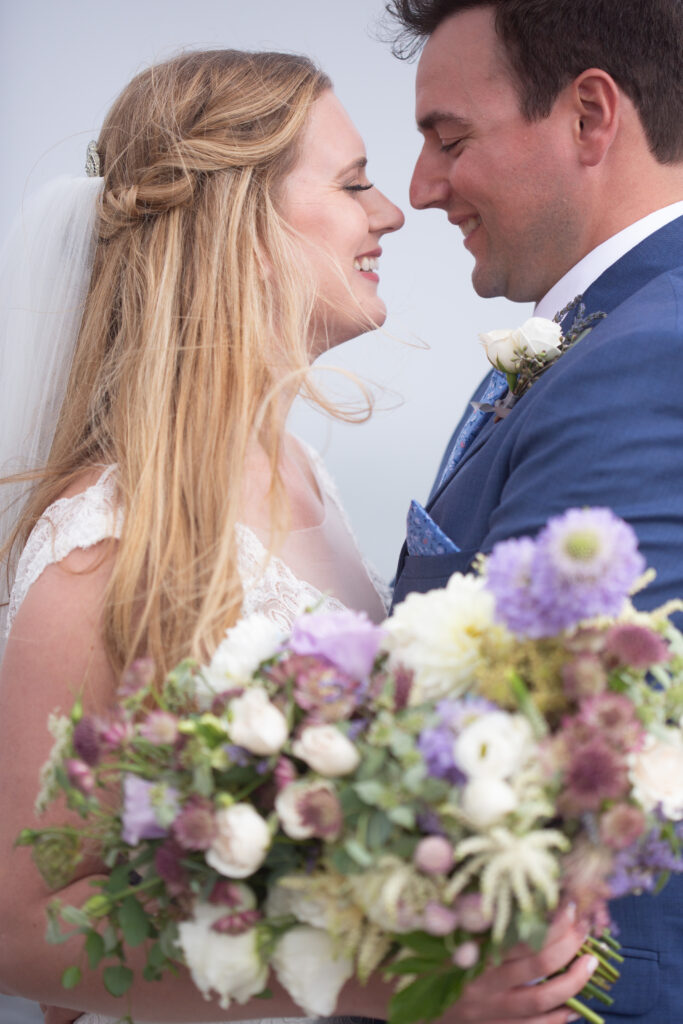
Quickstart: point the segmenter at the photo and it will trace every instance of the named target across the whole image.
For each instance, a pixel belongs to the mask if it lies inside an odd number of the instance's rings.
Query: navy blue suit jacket
[[[461,551],[443,556],[409,556],[404,546],[398,566],[394,602],[399,602],[409,593],[444,586],[453,571],[468,571],[477,552],[488,552],[500,539],[535,534],[549,518],[571,507],[608,506],[634,526],[645,559],[657,572],[656,580],[635,601],[643,608],[652,608],[673,597],[683,597],[683,218],[679,218],[644,240],[598,278],[583,296],[587,311],[607,314],[584,339],[552,365],[502,421],[488,420],[452,474],[431,496],[426,510]],[[616,1002],[606,1021],[632,1020],[645,1024],[683,1023],[683,877],[676,876],[659,897],[639,896],[613,902],[612,909],[628,959],[614,993]],[[486,381],[472,397],[481,397]]]

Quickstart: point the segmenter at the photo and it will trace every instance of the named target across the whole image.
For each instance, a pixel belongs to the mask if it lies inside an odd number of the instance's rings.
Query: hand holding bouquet
[[[22,832],[46,881],[56,889],[68,880],[86,845],[96,842],[111,873],[82,907],[52,906],[47,938],[63,941],[60,920],[85,937],[84,956],[113,994],[123,994],[133,981],[125,951],[146,945],[145,979],[153,980],[182,959],[202,992],[218,994],[224,1006],[266,992],[270,969],[307,1015],[330,1016],[345,980],[380,972],[396,984],[388,1015],[393,1024],[434,1019],[457,999],[468,982],[518,941],[540,946],[559,902],[572,902],[595,936],[587,945],[601,963],[584,995],[610,1001],[606,991],[615,977],[608,899],[655,889],[683,865],[683,637],[670,621],[673,605],[648,614],[636,612],[628,597],[645,570],[631,529],[606,510],[571,511],[548,524],[535,541],[525,538],[500,543],[474,576],[454,576],[445,589],[409,597],[379,629],[354,613],[304,613],[287,639],[263,616],[242,620],[227,636],[208,668],[185,661],[155,688],[149,664],[137,662],[121,684],[118,711],[105,720],[89,717],[77,701],[69,717],[54,718],[55,748],[42,776],[41,807],[63,789],[84,825]],[[570,1004],[594,1023],[601,1018],[576,999]],[[78,984],[80,965],[65,972],[64,985]],[[122,794],[112,809],[111,790]]]

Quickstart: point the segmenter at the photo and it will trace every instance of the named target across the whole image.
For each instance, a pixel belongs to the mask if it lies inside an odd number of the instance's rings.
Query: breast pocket
[[[607,1021],[627,1020],[633,1018],[644,1018],[656,1005],[659,996],[660,984],[660,969],[658,952],[650,950],[625,946],[619,950],[625,962],[619,966],[620,977],[610,990],[609,995],[615,1000],[609,1011],[597,1001],[591,1001],[587,1004],[604,1016]]]
[[[425,592],[440,587],[444,587],[452,575],[457,572],[465,573],[469,571],[473,560],[479,552],[475,548],[442,555],[424,556],[406,555],[395,591],[395,602],[402,600],[410,591]]]

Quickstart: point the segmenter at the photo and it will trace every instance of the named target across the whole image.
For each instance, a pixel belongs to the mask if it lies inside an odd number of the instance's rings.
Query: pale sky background
[[[406,228],[384,240],[380,290],[391,312],[384,330],[352,341],[326,358],[392,390],[379,404],[393,409],[376,412],[370,422],[360,426],[341,425],[303,407],[294,411],[294,429],[322,450],[337,481],[362,548],[385,576],[392,577],[403,536],[406,509],[412,496],[424,501],[444,445],[473,388],[488,367],[476,337],[479,331],[520,324],[531,307],[477,298],[470,284],[472,258],[463,248],[461,235],[440,211],[416,212],[408,207],[408,185],[419,145],[413,114],[414,65],[398,62],[377,35],[377,20],[383,12],[383,0],[163,0],[117,0],[113,5],[91,0],[2,0],[0,7],[0,133],[4,155],[0,166],[0,235],[4,236],[23,198],[52,176],[82,171],[87,142],[97,135],[103,116],[118,92],[136,72],[185,48],[229,47],[304,52],[316,59],[334,80],[336,91],[367,142],[370,178],[406,212]],[[38,1019],[15,1000],[0,1001],[0,1020],[5,1024]]]
[[[284,50],[309,53],[331,75],[337,92],[367,143],[370,178],[406,212],[406,228],[384,239],[380,291],[391,311],[383,334],[365,335],[324,358],[326,364],[342,365],[392,390],[378,404],[399,407],[377,413],[363,426],[343,426],[307,409],[295,411],[293,427],[323,452],[338,483],[362,547],[383,573],[392,576],[403,535],[406,509],[411,498],[425,499],[444,444],[473,388],[487,368],[477,332],[522,323],[530,307],[477,298],[470,283],[472,260],[458,232],[440,211],[417,212],[408,207],[408,185],[420,144],[413,113],[414,65],[397,61],[377,35],[377,22],[383,12],[383,0],[119,0],[113,6],[90,0],[4,0],[0,21],[0,137],[4,140],[0,175],[0,234],[4,235],[23,197],[53,175],[81,172],[87,141],[97,135],[103,116],[120,89],[137,71],[184,48],[223,47]]]

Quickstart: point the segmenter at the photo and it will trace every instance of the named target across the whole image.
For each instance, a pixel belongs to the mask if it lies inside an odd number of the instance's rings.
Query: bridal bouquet
[[[108,991],[123,995],[133,980],[128,950],[146,949],[145,979],[154,980],[183,960],[203,994],[217,993],[223,1006],[266,993],[270,970],[308,1016],[330,1016],[345,980],[379,972],[396,986],[387,1014],[392,1024],[437,1019],[458,997],[466,983],[518,941],[540,946],[557,905],[570,900],[593,930],[586,946],[601,962],[584,994],[605,1001],[619,958],[609,932],[608,899],[658,889],[671,871],[683,871],[683,637],[669,618],[679,603],[645,614],[635,610],[628,596],[648,578],[631,528],[604,509],[573,510],[551,521],[535,540],[524,538],[499,543],[472,576],[454,575],[445,589],[410,596],[380,628],[352,612],[301,614],[288,638],[262,616],[249,617],[230,630],[209,667],[183,662],[156,688],[150,664],[137,662],[121,683],[116,713],[105,719],[88,716],[78,701],[68,716],[52,718],[55,748],[43,771],[39,808],[63,792],[84,825],[22,832],[48,885],[63,886],[85,851],[98,850],[110,872],[81,907],[52,904],[47,939],[57,942],[82,932],[84,957],[63,975],[66,987],[79,983],[82,966],[101,967]],[[570,1005],[593,1023],[602,1018],[578,999]]]

